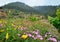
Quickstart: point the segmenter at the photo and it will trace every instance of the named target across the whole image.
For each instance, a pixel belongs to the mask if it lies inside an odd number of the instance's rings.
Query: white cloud
[[[56,5],[60,4],[60,0],[0,0],[0,6],[11,2],[19,1],[24,3],[30,6],[34,6],[45,5]]]
[[[42,5],[46,2],[43,0],[24,0],[21,2],[23,2],[31,6],[40,5]]]

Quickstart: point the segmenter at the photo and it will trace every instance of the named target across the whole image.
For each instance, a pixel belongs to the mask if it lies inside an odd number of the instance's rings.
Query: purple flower
[[[41,40],[43,40],[42,36],[40,39]]]
[[[31,37],[32,35],[31,34],[27,34],[27,36]]]
[[[41,35],[37,35],[35,36],[41,40],[43,40],[43,39]]]
[[[47,39],[54,42],[57,42],[56,38],[51,37],[49,38]]]
[[[37,38],[41,38],[43,36],[39,35],[36,35]]]
[[[34,38],[34,35],[32,35],[32,38]]]
[[[38,32],[39,31],[33,31],[32,33],[36,34],[37,36]]]
[[[38,38],[33,35],[32,38],[35,40]]]

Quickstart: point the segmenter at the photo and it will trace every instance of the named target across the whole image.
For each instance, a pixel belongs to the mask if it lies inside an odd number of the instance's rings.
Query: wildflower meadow
[[[43,22],[42,22],[43,20],[41,20],[38,18],[38,19],[35,17],[35,19],[27,18],[27,19],[24,18],[24,19],[23,18],[19,18],[17,19],[17,18],[11,18],[9,19],[7,18],[7,19],[0,19],[0,40],[1,42],[56,42],[59,41],[59,35],[56,35],[59,34],[58,32],[57,34],[55,32],[57,32],[57,31],[51,31],[51,28],[53,28],[54,29],[54,27],[51,25],[50,24],[47,24],[45,23],[43,24]],[[46,27],[46,26],[48,26]],[[31,19],[31,20],[30,20]],[[48,28],[49,28],[49,29]],[[55,34],[54,33],[55,33]]]

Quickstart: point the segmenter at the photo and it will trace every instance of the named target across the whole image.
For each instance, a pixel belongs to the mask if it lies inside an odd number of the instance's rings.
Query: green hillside
[[[5,9],[13,9],[25,12],[32,13],[38,13],[36,10],[29,6],[21,2],[15,2],[7,4],[3,6],[1,6]]]
[[[49,15],[54,16],[56,11],[56,7],[58,6],[34,6],[36,7],[32,7],[34,8],[42,14],[45,15]]]
[[[3,6],[1,6],[5,9],[13,9],[11,10],[15,9],[13,10],[18,10],[23,12],[32,14],[33,13],[39,14],[47,16],[47,15],[54,16],[55,16],[57,7],[59,7],[59,5],[57,6],[37,6],[31,7],[21,2],[13,2],[8,4],[7,4]]]

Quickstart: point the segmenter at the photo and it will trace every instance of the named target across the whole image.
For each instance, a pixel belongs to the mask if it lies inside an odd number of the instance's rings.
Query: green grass
[[[37,20],[34,19],[33,18],[31,22],[30,18],[25,19],[27,18],[7,18],[5,19],[0,20],[1,21],[3,22],[1,23],[0,24],[4,24],[2,25],[4,26],[0,27],[0,30],[4,29],[4,32],[0,32],[0,41],[3,42],[48,42],[45,38],[44,36],[47,31],[48,31],[59,40],[60,35],[57,30],[56,28],[55,30],[55,27],[51,25],[48,21],[49,20],[43,19],[39,19],[41,20],[37,19]],[[21,37],[24,33],[25,35],[25,32],[30,32],[31,33],[35,30],[39,30],[39,34],[43,36],[44,39],[42,41],[38,39],[36,40],[35,40],[31,38],[23,39],[18,37],[17,34],[21,34]],[[21,30],[23,31],[19,30],[23,25],[24,29],[26,26],[26,30]],[[7,41],[6,39],[6,33],[10,34],[9,35],[9,37]],[[15,31],[14,28],[17,28]],[[14,26],[12,26],[13,23]],[[6,23],[5,24],[5,22],[6,22]]]

